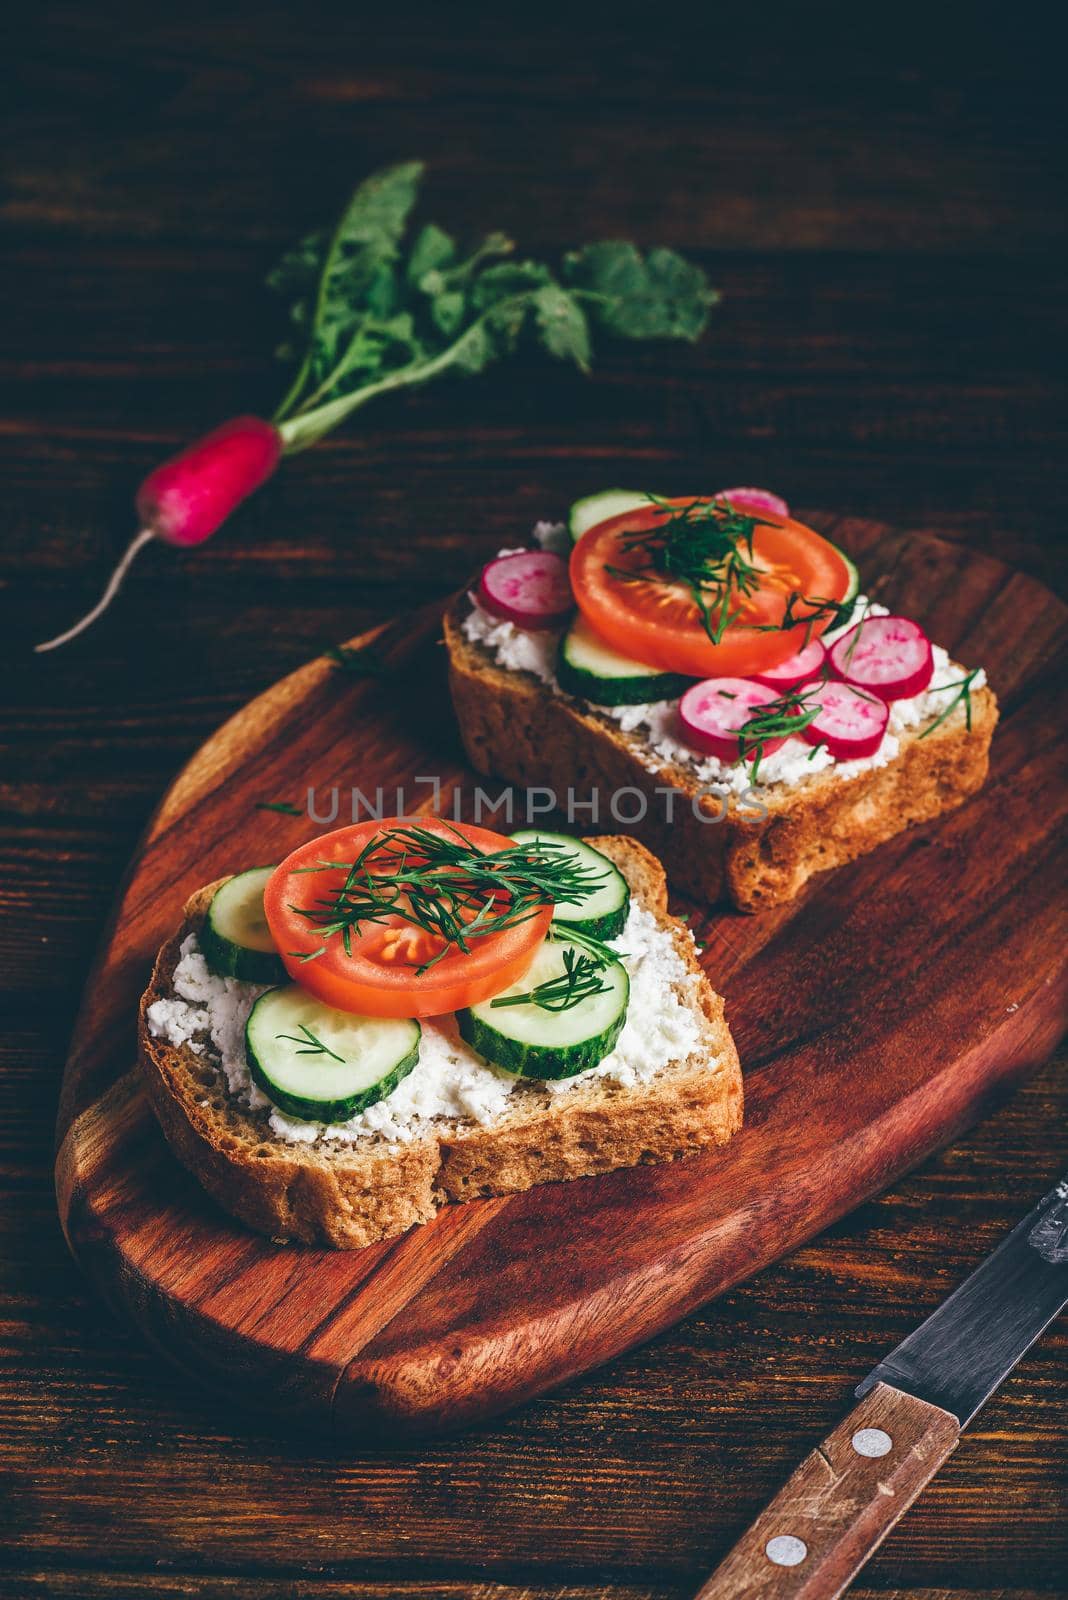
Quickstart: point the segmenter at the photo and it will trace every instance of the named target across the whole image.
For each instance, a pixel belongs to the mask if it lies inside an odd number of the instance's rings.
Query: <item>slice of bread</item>
[[[520,1191],[543,1182],[582,1177],[625,1166],[669,1161],[727,1141],[742,1124],[742,1083],[737,1053],[724,1017],[724,1005],[700,970],[691,933],[667,913],[666,879],[659,862],[634,840],[614,836],[589,841],[620,867],[634,897],[669,934],[688,976],[675,992],[694,1015],[700,1043],[686,1060],[668,1061],[653,1075],[629,1087],[609,1077],[590,1077],[557,1095],[522,1079],[515,1085],[503,1114],[485,1126],[475,1122],[424,1122],[412,1140],[390,1142],[377,1133],[351,1143],[293,1144],[272,1133],[267,1111],[251,1112],[230,1095],[218,1060],[152,1035],[146,1014],[153,1002],[170,997],[183,939],[199,930],[218,883],[205,886],[186,903],[182,925],[160,952],[140,1009],[140,1062],[151,1103],[174,1153],[227,1211],[271,1238],[357,1249],[428,1220],[446,1203]]]
[[[619,723],[592,705],[558,694],[531,672],[502,668],[486,648],[464,636],[463,624],[472,607],[467,592],[459,594],[443,619],[452,697],[466,753],[476,771],[525,787],[575,797],[577,817],[624,827],[656,853],[674,887],[710,904],[727,898],[745,912],[793,899],[813,874],[845,864],[906,829],[962,804],[986,780],[990,744],[998,713],[996,697],[987,686],[972,692],[972,730],[959,710],[925,737],[923,723],[901,734],[899,754],[886,764],[844,780],[833,766],[794,782],[763,785],[757,794],[768,814],[761,821],[748,801],[731,800],[723,817],[722,802],[703,793],[694,771],[660,758],[639,732],[622,732]],[[608,813],[611,800],[622,791],[629,792],[619,819]],[[645,800],[645,815],[633,825],[622,818],[639,810],[634,791]],[[601,815],[577,809],[597,793]]]

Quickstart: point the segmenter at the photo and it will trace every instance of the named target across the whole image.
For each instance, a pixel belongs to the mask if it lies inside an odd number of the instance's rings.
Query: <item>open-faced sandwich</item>
[[[793,898],[812,874],[850,861],[908,827],[958,805],[984,782],[998,705],[981,668],[960,666],[914,622],[866,599],[854,563],[832,542],[789,516],[787,505],[762,491],[730,490],[709,498],[668,499],[616,489],[577,503],[567,528],[538,525],[538,548],[504,551],[485,568],[475,590],[458,597],[444,619],[451,689],[465,747],[476,770],[548,795],[582,826],[622,825],[656,852],[676,886],[712,903],[726,896],[745,911]]]
[[[533,830],[507,837],[482,828],[428,818],[363,823],[314,839],[274,868],[257,868],[202,888],[187,904],[181,926],[161,951],[140,1011],[141,1064],[153,1106],[174,1152],[228,1211],[273,1238],[357,1248],[429,1219],[444,1204],[686,1155],[730,1138],[742,1121],[739,1063],[720,999],[702,975],[689,929],[667,914],[664,871],[642,845],[621,836],[583,841]]]

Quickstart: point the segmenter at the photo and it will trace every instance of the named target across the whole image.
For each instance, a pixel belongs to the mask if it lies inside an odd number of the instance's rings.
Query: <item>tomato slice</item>
[[[300,847],[282,862],[265,886],[264,903],[268,925],[290,978],[330,1006],[363,1015],[391,1017],[438,1016],[496,995],[525,973],[548,929],[553,906],[544,906],[500,931],[470,936],[468,952],[391,911],[351,929],[347,951],[341,932],[322,938],[322,903],[331,904],[346,881],[347,869],[378,836],[396,829],[420,828],[457,843],[457,834],[483,854],[514,847],[506,836],[472,825],[421,817],[366,822],[331,832]],[[372,852],[365,863],[374,878],[396,880],[401,876],[392,844]],[[405,860],[412,869],[421,864],[418,851],[409,851]],[[432,966],[420,973],[417,968],[440,954]],[[504,897],[497,903],[503,912],[510,902]],[[317,910],[317,920],[299,913]],[[300,958],[318,951],[313,960]]]
[[[569,571],[577,604],[592,628],[619,651],[648,666],[698,677],[747,676],[786,660],[802,648],[808,637],[824,632],[830,616],[817,617],[810,625],[802,621],[787,629],[780,628],[791,594],[827,601],[842,600],[850,590],[851,574],[840,552],[812,529],[792,519],[767,516],[754,527],[752,563],[760,570],[756,588],[748,595],[731,592],[729,609],[740,614],[723,629],[719,644],[709,637],[691,588],[683,581],[664,581],[639,576],[649,561],[648,550],[629,544],[628,535],[654,530],[668,518],[669,508],[694,506],[693,499],[676,499],[623,513],[589,528],[573,548]],[[619,572],[636,572],[635,579],[619,576]],[[805,615],[804,608],[795,604],[794,615]],[[775,631],[761,631],[761,625],[772,625]]]

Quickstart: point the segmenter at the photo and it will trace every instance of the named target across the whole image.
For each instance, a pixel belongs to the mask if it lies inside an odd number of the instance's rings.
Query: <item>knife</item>
[[[695,1600],[831,1600],[840,1595],[958,1444],[961,1432],[1068,1302],[1068,1179],[1067,1175],[928,1319],[882,1360],[854,1391],[859,1404],[806,1459],[702,1587]]]

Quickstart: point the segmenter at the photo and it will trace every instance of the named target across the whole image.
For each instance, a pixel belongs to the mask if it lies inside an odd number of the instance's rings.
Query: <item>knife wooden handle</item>
[[[698,1600],[835,1600],[845,1588],[959,1443],[960,1424],[950,1413],[880,1382],[818,1447],[808,1456],[699,1591]]]

